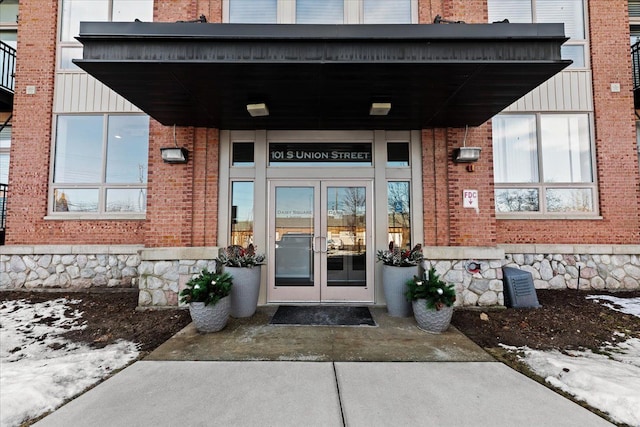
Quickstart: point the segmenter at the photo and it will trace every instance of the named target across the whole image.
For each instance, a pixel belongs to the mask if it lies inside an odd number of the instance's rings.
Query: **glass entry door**
[[[373,302],[373,294],[372,186],[370,181],[343,181],[298,180],[294,181],[272,181],[270,186],[269,237],[269,291],[268,298],[270,302]]]

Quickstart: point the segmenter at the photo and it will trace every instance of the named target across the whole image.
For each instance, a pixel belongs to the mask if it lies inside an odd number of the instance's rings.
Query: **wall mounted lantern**
[[[468,130],[468,126],[466,126],[464,138],[463,142],[463,146],[458,148],[454,150],[453,160],[457,163],[469,163],[478,161],[480,157],[481,147],[467,147],[466,142]]]
[[[188,155],[189,151],[183,147],[178,147],[176,137],[175,124],[173,130],[174,141],[175,147],[168,147],[160,148],[162,159],[165,163],[187,163],[188,159]]]

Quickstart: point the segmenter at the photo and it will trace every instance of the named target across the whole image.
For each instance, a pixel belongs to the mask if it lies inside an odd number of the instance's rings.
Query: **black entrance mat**
[[[278,325],[311,325],[334,326],[377,326],[371,315],[370,310],[366,307],[330,306],[279,306],[272,318],[269,324]]]

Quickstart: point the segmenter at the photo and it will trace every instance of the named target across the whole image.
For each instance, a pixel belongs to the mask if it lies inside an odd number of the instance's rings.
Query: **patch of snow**
[[[549,384],[570,394],[596,408],[609,414],[614,421],[640,427],[640,339],[633,338],[617,344],[608,344],[601,349],[601,355],[588,351],[570,351],[565,354],[555,351],[539,351],[523,347],[519,348],[504,346],[507,350],[521,354],[523,361],[538,375],[544,378]],[[640,317],[640,298],[620,298],[606,295],[586,296],[611,309]],[[614,336],[620,337],[625,335],[614,331]]]
[[[636,317],[640,317],[640,298],[621,298],[613,296],[607,295],[591,295],[586,297],[587,299],[591,299],[601,303],[602,305],[611,309],[636,316]],[[608,301],[614,304],[602,303],[601,300]]]
[[[7,427],[19,425],[23,422],[54,409],[70,398],[106,377],[113,371],[123,367],[138,357],[139,352],[136,344],[123,341],[98,349],[63,339],[59,335],[69,330],[84,328],[80,323],[82,313],[69,307],[79,301],[60,299],[38,303],[29,303],[24,300],[4,301],[0,307],[0,426]]]

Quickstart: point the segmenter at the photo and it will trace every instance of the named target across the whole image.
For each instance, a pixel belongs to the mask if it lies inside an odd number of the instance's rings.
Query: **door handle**
[[[316,239],[321,239],[321,237],[319,236],[314,236],[312,239],[312,250],[314,253],[318,253],[320,251],[316,249],[320,245],[316,245]]]

